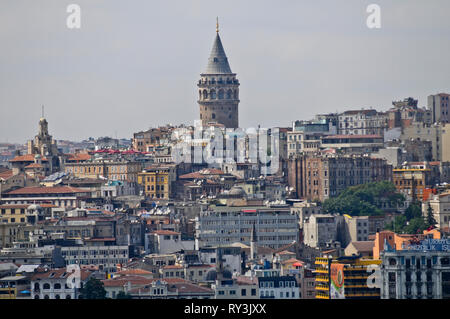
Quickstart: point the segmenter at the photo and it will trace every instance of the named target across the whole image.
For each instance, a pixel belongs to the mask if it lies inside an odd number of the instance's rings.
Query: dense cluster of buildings
[[[124,294],[135,299],[190,298],[301,299],[450,298],[449,229],[450,217],[450,131],[448,109],[449,93],[429,95],[426,107],[418,107],[418,101],[411,97],[393,103],[393,107],[382,112],[372,108],[317,115],[314,119],[293,121],[292,125],[265,130],[264,135],[239,130],[239,80],[231,70],[218,30],[208,63],[198,82],[199,125],[167,125],[135,133],[130,141],[105,137],[76,143],[58,142],[49,134],[47,119],[41,117],[36,138],[16,150],[10,145],[1,145],[0,188],[0,298],[63,299],[83,298],[82,288],[92,277],[101,281],[109,299]],[[400,204],[380,203],[381,215],[351,215],[347,211],[327,212],[322,203],[343,194],[350,187],[382,181],[391,182],[402,199]],[[420,206],[424,219],[433,217],[435,223],[428,229],[412,234],[389,231],[386,226],[413,204]],[[76,269],[79,286],[70,285]]]

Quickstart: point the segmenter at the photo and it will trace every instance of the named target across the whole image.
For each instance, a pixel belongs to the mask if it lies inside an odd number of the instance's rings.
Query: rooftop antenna
[[[42,110],[42,118],[44,118],[44,106],[43,104],[41,108]]]

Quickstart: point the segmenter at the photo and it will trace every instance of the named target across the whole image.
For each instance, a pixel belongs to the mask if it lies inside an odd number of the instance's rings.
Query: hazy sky
[[[238,0],[181,0],[177,1],[123,0],[1,0],[0,8],[0,142],[24,142],[36,134],[43,103],[50,132],[56,139],[80,140],[92,136],[131,137],[134,132],[165,124],[193,123],[199,116],[196,85],[200,73],[205,69],[215,34],[215,18],[219,16],[221,38],[232,69],[240,81],[240,126],[289,126],[293,120],[312,118],[314,114],[372,107],[382,110],[389,108],[392,101],[411,96],[418,98],[420,106],[426,106],[426,95],[450,91],[450,1],[397,0],[393,1],[373,0],[248,1]],[[73,2],[81,6],[81,29],[68,29],[66,7]],[[371,2],[381,6],[381,29],[368,29],[366,8]]]

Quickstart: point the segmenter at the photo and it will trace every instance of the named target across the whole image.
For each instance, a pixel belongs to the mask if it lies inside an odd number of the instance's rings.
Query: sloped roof
[[[355,249],[359,252],[372,252],[375,242],[373,241],[356,241],[351,243]]]
[[[202,74],[232,74],[231,68],[230,68],[227,57],[224,50],[219,34],[217,32],[213,45],[208,61],[208,63],[205,72]]]
[[[6,194],[12,194],[14,195],[19,194],[46,194],[61,193],[59,194],[66,193],[82,193],[89,192],[89,190],[67,186],[59,186],[55,187],[25,187],[14,190],[11,191]]]
[[[17,156],[10,160],[10,162],[34,162],[35,158],[35,154],[25,154],[27,155],[23,155]],[[43,161],[47,161],[47,159],[46,157],[42,157],[41,160]]]

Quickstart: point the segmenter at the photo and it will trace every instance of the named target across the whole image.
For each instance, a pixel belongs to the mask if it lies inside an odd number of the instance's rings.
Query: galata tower
[[[239,94],[239,83],[235,73],[232,72],[219,35],[218,21],[216,28],[216,35],[212,49],[205,72],[200,74],[201,78],[198,83],[200,117],[203,126],[215,123],[223,124],[227,128],[239,128],[238,116]]]

